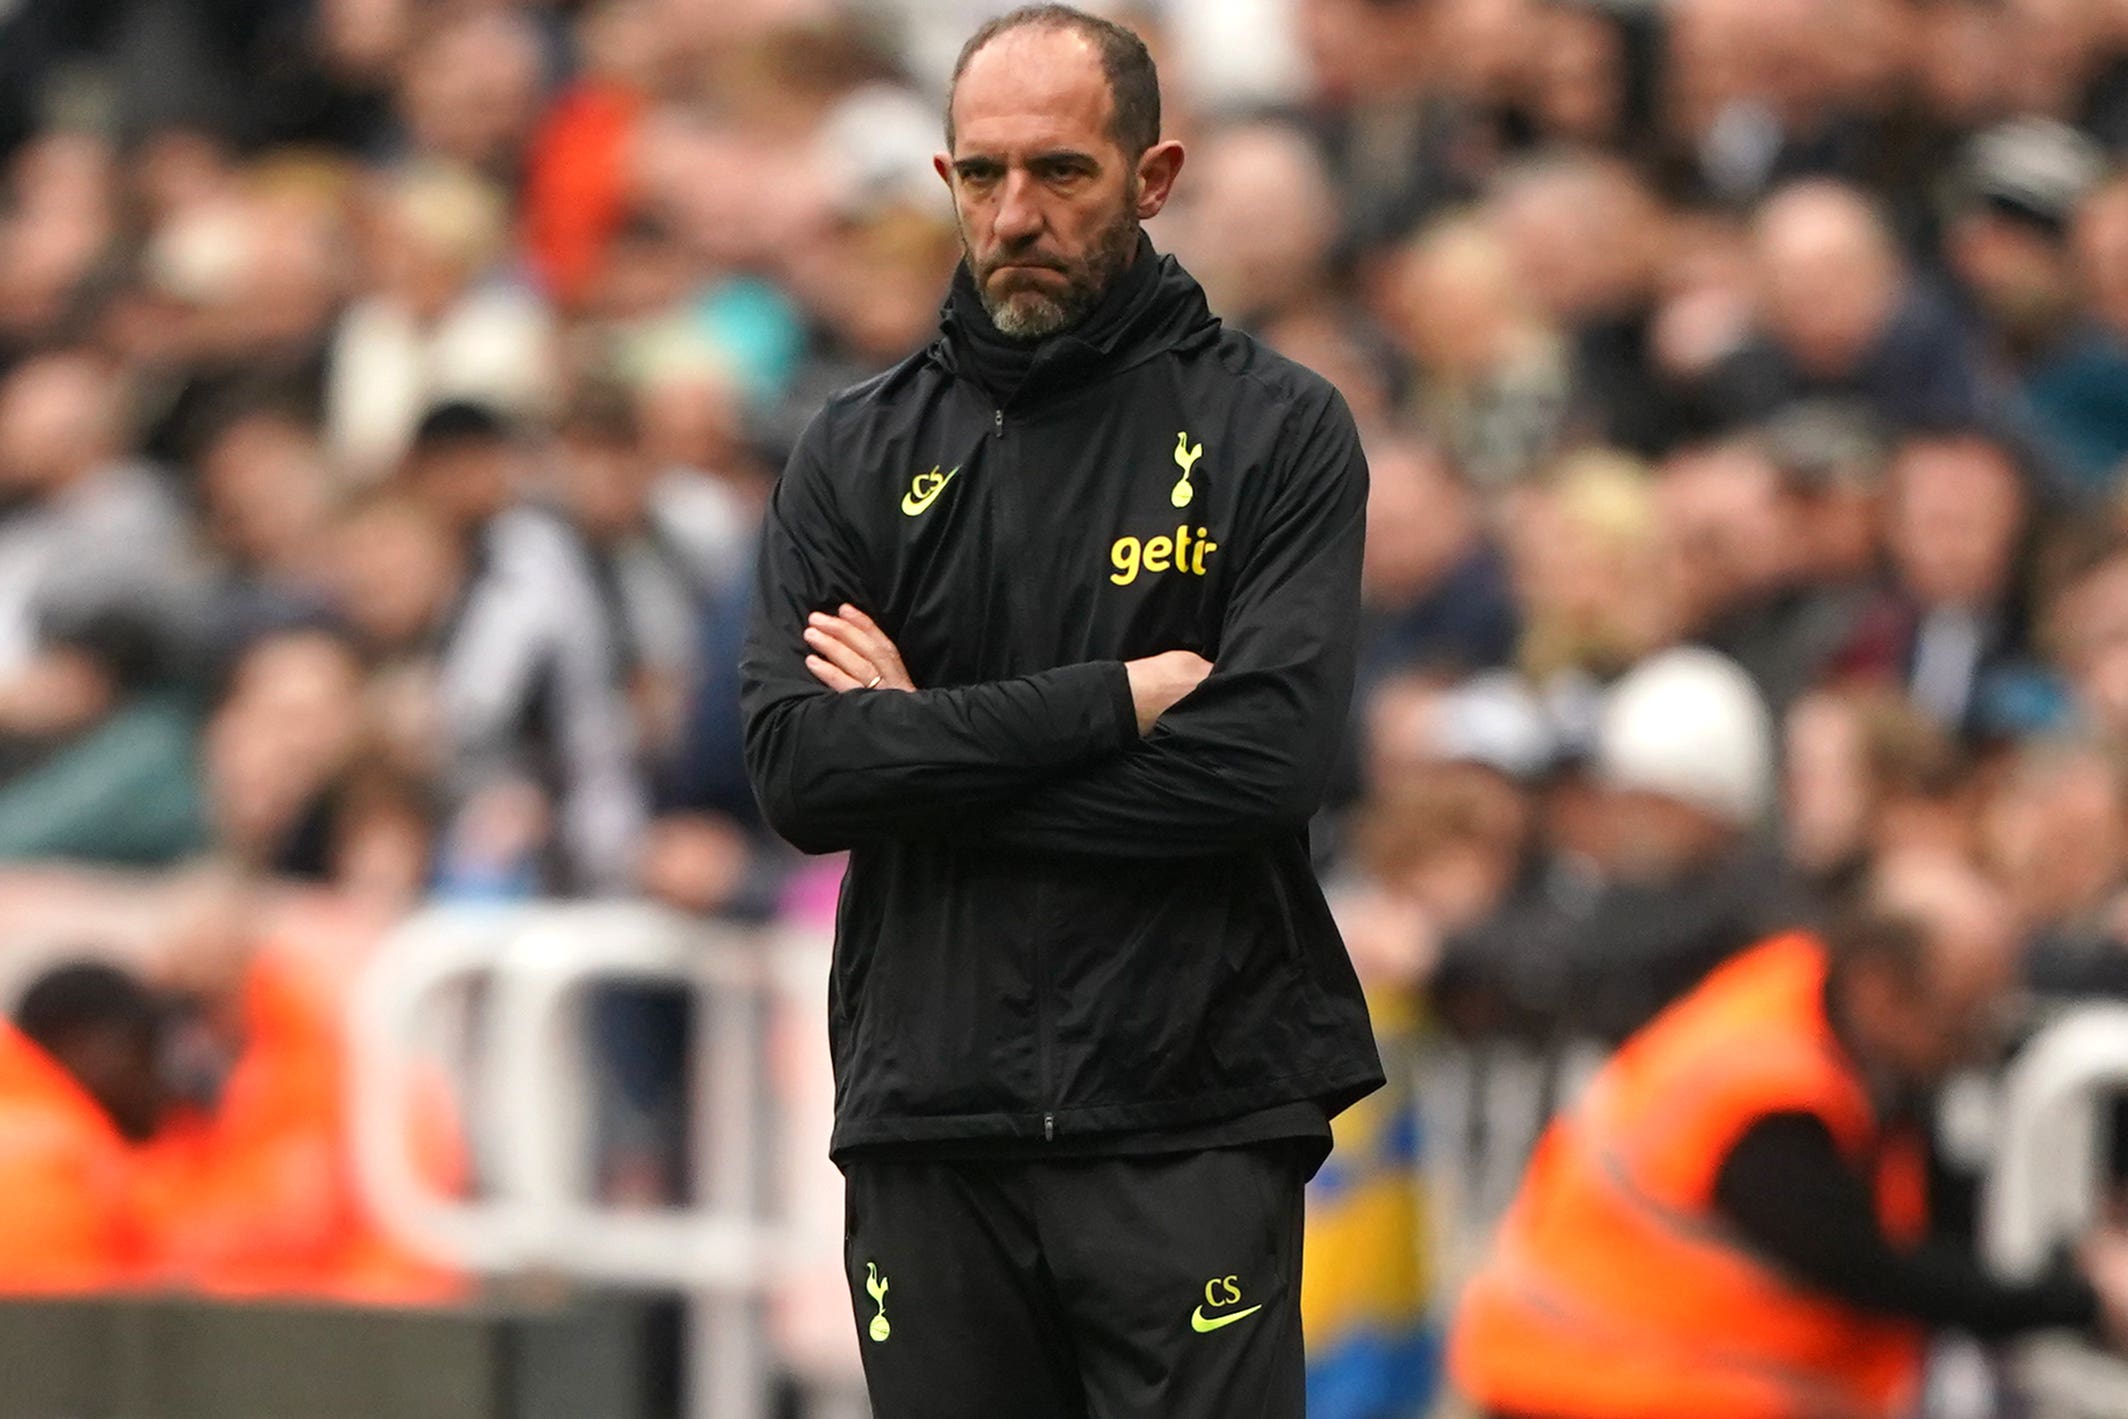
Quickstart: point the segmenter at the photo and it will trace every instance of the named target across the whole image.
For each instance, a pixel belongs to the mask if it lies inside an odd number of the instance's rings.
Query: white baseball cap
[[[1772,717],[1749,676],[1732,660],[1700,647],[1679,647],[1651,656],[1614,684],[1604,700],[1596,735],[1597,776],[1612,787],[1643,791],[1678,800],[1739,828],[1757,825],[1770,811],[1773,786]]]

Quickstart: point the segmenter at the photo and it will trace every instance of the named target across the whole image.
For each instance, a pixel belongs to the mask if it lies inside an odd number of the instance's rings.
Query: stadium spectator
[[[1314,72],[1317,106],[1311,117],[1344,200],[1347,244],[1368,251],[1394,242],[1452,202],[1474,192],[1490,154],[1481,123],[1458,96],[1436,90],[1437,71],[1451,67],[1436,40],[1430,6],[1414,3],[1370,4],[1363,0],[1303,0],[1298,6],[1298,37]]]
[[[1714,369],[1701,396],[1718,422],[1762,421],[1805,397],[1853,397],[1895,430],[1973,421],[1982,411],[1980,386],[1947,305],[1916,282],[1885,219],[1863,192],[1844,184],[1815,179],[1781,189],[1758,211],[1754,227],[1759,304],[1759,325],[1749,340]]]
[[[1784,725],[1783,845],[1788,862],[1828,896],[1860,879],[1877,860],[1926,851],[1952,857],[1974,851],[1975,787],[1972,765],[1955,736],[1892,689],[1853,687],[1814,692],[1793,706]]]
[[[2128,339],[2128,178],[2117,178],[2100,187],[2087,198],[2077,213],[2073,235],[2076,246],[2082,290],[2097,320],[2117,339]]]
[[[1439,1382],[1436,1335],[1428,1301],[1436,1257],[1424,1173],[1425,1140],[1416,1091],[1427,1031],[1424,989],[1442,939],[1495,911],[1519,871],[1531,822],[1513,786],[1493,769],[1439,767],[1367,807],[1351,855],[1358,868],[1330,886],[1331,902],[1363,983],[1390,1084],[1336,1119],[1334,1161],[1310,1180],[1302,1308],[1309,1341],[1309,1412],[1347,1419],[1383,1419],[1423,1411]]]
[[[192,600],[198,589],[183,511],[153,470],[129,456],[113,372],[89,349],[45,351],[12,371],[0,389],[0,477],[10,501],[0,520],[0,743],[16,769],[81,733],[106,716],[123,687],[111,659],[81,655],[69,643],[102,628],[129,646],[147,678],[181,660],[194,626]]]
[[[1574,455],[1556,465],[1548,482],[1504,509],[1503,528],[1523,617],[1517,664],[1545,694],[1579,695],[1593,681],[1611,679],[1676,638],[1683,619],[1673,560],[1662,538],[1659,510],[1646,469],[1630,458],[1592,450]]]
[[[0,267],[0,371],[70,336],[82,314],[82,295],[107,258],[118,229],[118,174],[111,144],[92,133],[47,131],[9,153],[6,176],[7,215],[0,237],[9,260]]]
[[[564,310],[581,306],[614,256],[613,245],[639,201],[633,145],[656,89],[663,49],[657,36],[658,10],[649,0],[604,0],[587,11],[580,33],[584,71],[553,99],[530,140],[524,198],[526,247],[548,293]]]
[[[1801,571],[1806,580],[1834,597],[1852,596],[1873,581],[1879,572],[1882,486],[1888,454],[1881,431],[1864,411],[1850,404],[1805,402],[1769,422],[1761,432],[1765,453],[1781,471],[1786,491],[1800,515]]]
[[[165,1105],[158,1069],[159,1012],[147,988],[113,966],[83,963],[58,966],[28,985],[9,1022],[0,1022],[0,1185],[9,1201],[0,1225],[0,1292],[13,1294],[87,1291],[141,1283],[151,1276],[152,1243],[135,1189],[135,1151],[158,1127]]]
[[[349,178],[328,162],[293,155],[238,174],[227,155],[215,152],[195,158],[168,146],[145,156],[138,200],[156,214],[134,269],[110,294],[99,324],[103,339],[121,352],[131,368],[144,453],[181,472],[196,460],[202,441],[237,409],[276,401],[297,409],[314,407],[327,372],[328,341],[350,277],[342,230]]]
[[[446,400],[475,400],[517,415],[544,412],[554,382],[551,317],[537,297],[498,272],[509,232],[504,194],[493,185],[460,169],[420,163],[377,180],[365,242],[367,276],[362,292],[341,314],[332,337],[324,402],[329,444],[335,459],[358,479],[380,478],[401,457],[429,408]]]
[[[1401,251],[1392,280],[1390,329],[1415,373],[1405,416],[1429,428],[1478,487],[1491,493],[1523,479],[1564,449],[1571,410],[1570,370],[1564,343],[1530,292],[1522,287],[1504,243],[1476,216],[1454,216],[1427,228]]]
[[[418,27],[397,68],[396,113],[402,127],[400,138],[409,152],[512,184],[516,183],[544,94],[548,57],[537,19],[513,6],[489,6],[445,16],[432,26]]]
[[[1893,582],[1858,619],[1853,635],[1837,657],[1839,672],[1898,684],[1918,706],[1945,725],[1973,734],[1998,734],[2046,726],[2023,722],[2023,715],[2046,712],[2044,704],[2028,708],[2024,693],[2028,679],[2021,577],[2034,514],[2025,475],[2008,450],[1982,434],[1956,433],[1911,437],[1898,448],[1890,469],[1884,546],[1893,571]]]
[[[1751,682],[1734,663],[1705,650],[1684,647],[1652,657],[1621,678],[1605,697],[1595,735],[1593,775],[1602,797],[1602,827],[1592,844],[1598,889],[1564,896],[1537,887],[1448,941],[1435,989],[1458,1015],[1506,1018],[1548,1030],[1569,1017],[1577,1029],[1615,1040],[1624,1037],[1722,961],[1778,927],[1798,921],[1801,908],[1776,858],[1756,838],[1773,802],[1771,719]]]
[[[2064,124],[2030,118],[1992,128],[1975,139],[1965,161],[1965,196],[1945,235],[1950,264],[1981,315],[1983,371],[2001,388],[2008,417],[2024,427],[2060,474],[2076,486],[2103,494],[2111,487],[2116,466],[2128,457],[2128,343],[2107,333],[2084,308],[2068,232],[2071,219],[2104,173],[2102,152],[2092,140]]]
[[[2022,750],[1986,803],[1980,825],[1987,860],[2007,885],[2013,901],[2035,938],[2025,962],[2025,978],[2034,988],[2056,999],[2128,995],[2128,953],[2122,952],[2124,875],[2128,875],[2128,783],[2117,755],[2097,743],[2036,743]]]
[[[1521,26],[1530,44],[1527,105],[1529,122],[1540,143],[1587,151],[1634,147],[1642,142],[1655,98],[1652,85],[1656,27],[1645,18],[1591,3],[1537,4]]]
[[[1761,443],[1734,440],[1680,450],[1661,469],[1659,495],[1670,553],[1675,558],[1687,638],[1730,657],[1749,674],[1776,717],[1817,681],[1847,639],[1860,609],[1855,588],[1828,584],[1814,564],[1810,497],[1799,495]]]
[[[583,544],[563,520],[523,500],[526,451],[504,420],[480,405],[448,402],[426,413],[415,433],[402,478],[453,542],[454,584],[435,588],[423,620],[399,629],[400,638],[426,641],[430,730],[437,737],[435,771],[451,817],[445,840],[471,881],[617,885],[630,880],[645,803],[619,656]]]
[[[1330,262],[1340,228],[1339,197],[1319,154],[1302,131],[1283,123],[1262,123],[1221,129],[1192,155],[1193,191],[1172,221],[1180,225],[1172,245],[1199,275],[1215,308],[1232,313],[1226,318],[1259,333],[1328,307],[1349,320],[1360,313],[1341,308]]]
[[[1488,196],[1489,219],[1516,265],[1517,273],[1570,343],[1575,424],[1602,442],[1646,457],[1665,451],[1678,436],[1680,415],[1651,356],[1657,268],[1667,233],[1666,217],[1644,182],[1624,163],[1587,153],[1539,155],[1504,169]]]
[[[218,853],[255,871],[299,881],[332,881],[341,831],[341,801],[369,732],[362,700],[365,668],[351,643],[327,630],[298,627],[261,637],[248,646],[230,668],[220,700],[205,727],[201,753],[207,827]]]
[[[212,563],[207,635],[210,651],[225,651],[256,634],[317,618],[329,610],[330,596],[325,580],[325,542],[330,523],[333,478],[313,423],[292,410],[263,406],[236,413],[205,439],[196,457],[204,539]]]
[[[1476,495],[1443,453],[1420,443],[1377,446],[1370,459],[1369,543],[1363,571],[1363,601],[1366,609],[1358,683],[1361,699],[1388,673],[1419,670],[1458,674],[1504,666],[1513,658],[1520,628],[1506,556],[1482,519]]]
[[[1992,887],[1957,859],[1905,858],[1883,866],[1863,908],[1820,935],[1781,935],[1736,958],[1615,1054],[1578,1104],[1545,1134],[1497,1246],[1458,1307],[1451,1361],[1465,1393],[1493,1416],[1611,1416],[1900,1412],[1920,1391],[1927,1332],[1950,1327],[1991,1338],[2050,1328],[2084,1328],[2128,1344],[2128,1237],[2104,1231],[2085,1245],[2082,1264],[2022,1285],[1999,1282],[1931,1233],[1932,1206],[1925,1138],[1916,1111],[1955,1069],[1997,1049],[1998,1004],[2014,977],[2013,917]]]
[[[158,953],[175,1090],[161,1126],[135,1161],[134,1197],[160,1279],[226,1296],[302,1295],[368,1303],[434,1304],[462,1294],[461,1278],[388,1238],[356,1191],[348,1120],[347,1051],[329,977],[292,944],[257,937],[254,877],[218,870],[204,876],[175,904]],[[409,1149],[428,1185],[446,1196],[464,1185],[466,1166],[456,1125],[434,1079],[418,1080]]]

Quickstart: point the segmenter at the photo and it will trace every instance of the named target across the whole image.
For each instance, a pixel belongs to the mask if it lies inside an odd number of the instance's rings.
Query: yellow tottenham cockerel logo
[[[1187,431],[1179,431],[1173,459],[1182,471],[1182,476],[1171,491],[1171,503],[1178,508],[1187,507],[1191,502],[1195,493],[1190,481],[1193,467],[1203,453],[1202,442],[1193,447],[1189,443]]]
[[[891,1326],[885,1314],[885,1301],[889,1286],[888,1278],[879,1272],[876,1263],[868,1261],[866,1287],[868,1293],[879,1309],[868,1326],[869,1337],[875,1342],[885,1342],[891,1337]]]

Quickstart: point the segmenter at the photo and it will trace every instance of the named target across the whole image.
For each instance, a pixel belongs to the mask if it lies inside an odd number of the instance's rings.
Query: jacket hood
[[[957,268],[940,316],[940,335],[927,350],[927,357],[947,373],[973,380],[1007,405],[1028,401],[1060,386],[1084,382],[1089,377],[1120,372],[1169,352],[1196,348],[1217,340],[1222,322],[1211,312],[1202,288],[1173,255],[1159,254],[1141,231],[1137,255],[1110,292],[1081,325],[1030,345],[1017,345],[996,332],[982,306],[965,259]],[[1019,360],[994,354],[1001,346],[1028,352]]]

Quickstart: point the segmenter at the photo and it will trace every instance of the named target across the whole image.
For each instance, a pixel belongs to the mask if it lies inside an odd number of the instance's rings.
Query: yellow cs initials
[[[1143,539],[1133,536],[1120,537],[1113,544],[1111,550],[1112,573],[1108,580],[1121,587],[1136,582],[1141,571],[1148,573],[1174,572],[1185,575],[1202,576],[1206,574],[1206,559],[1219,549],[1219,544],[1211,540],[1207,528],[1198,527],[1193,535],[1186,523],[1177,527],[1172,537],[1164,535]]]
[[[1223,1278],[1217,1278],[1207,1281],[1204,1290],[1206,1308],[1213,1309],[1239,1303],[1242,1298],[1237,1276],[1229,1275]]]

